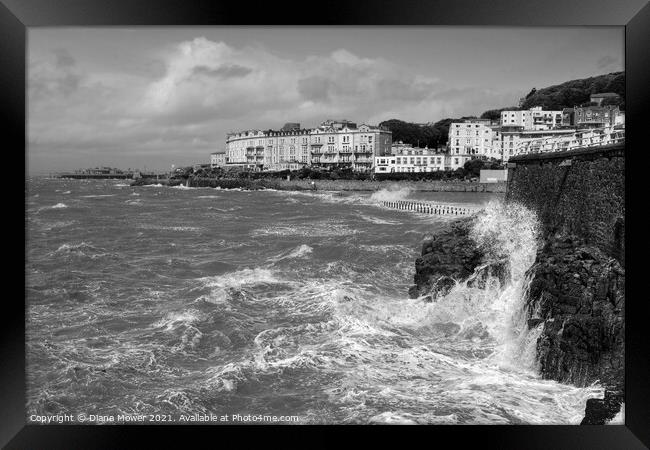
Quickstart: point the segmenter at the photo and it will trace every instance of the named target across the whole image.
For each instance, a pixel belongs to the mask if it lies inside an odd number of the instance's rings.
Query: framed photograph
[[[629,213],[643,210],[644,151],[642,127],[647,116],[650,8],[645,1],[434,1],[326,3],[141,2],[2,0],[0,46],[2,107],[11,166],[25,169],[25,196],[14,203],[25,219],[14,232],[24,236],[24,264],[11,262],[9,284],[20,287],[7,300],[3,331],[0,440],[6,448],[121,448],[137,439],[182,445],[197,434],[245,445],[260,433],[336,441],[332,432],[425,433],[425,438],[493,448],[642,449],[650,445],[650,399],[646,313],[638,246],[643,219],[630,220]]]

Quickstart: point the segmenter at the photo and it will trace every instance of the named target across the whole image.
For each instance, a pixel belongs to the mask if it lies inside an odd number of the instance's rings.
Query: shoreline
[[[328,191],[363,191],[374,192],[393,186],[397,186],[419,192],[465,192],[488,193],[506,193],[506,183],[451,182],[433,181],[373,181],[351,180],[321,180],[299,179],[292,180],[278,179],[261,179],[253,180],[249,179],[227,178],[216,179],[211,178],[168,179],[162,180],[142,178],[132,182],[131,186],[153,185],[158,184],[171,187],[182,185],[189,187],[207,187],[227,189],[238,188],[252,190],[260,190],[269,189],[295,191],[315,190]]]

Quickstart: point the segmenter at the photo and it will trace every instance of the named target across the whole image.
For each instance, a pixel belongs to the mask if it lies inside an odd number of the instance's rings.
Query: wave
[[[416,257],[415,251],[410,247],[402,245],[389,244],[371,245],[361,245],[360,248],[364,250],[372,253],[393,254],[397,253],[404,256],[406,258],[412,259]],[[411,264],[409,264],[409,270],[411,270]]]
[[[399,187],[399,185],[393,185],[388,188],[385,188],[373,193],[370,197],[370,201],[376,203],[380,203],[386,201],[397,201],[406,199],[412,191],[409,187]]]
[[[59,209],[68,208],[68,206],[66,204],[62,203],[57,203],[57,204],[50,207],[50,209]]]
[[[95,195],[85,195],[80,197],[85,198],[97,198],[108,197],[112,197],[116,195],[114,194],[97,194]]]
[[[302,257],[310,253],[312,253],[313,249],[313,248],[308,245],[304,244],[303,244],[291,251],[291,252],[285,257],[289,259]]]
[[[81,242],[76,244],[65,243],[58,247],[54,252],[50,253],[51,256],[58,255],[80,257],[94,259],[109,257],[116,258],[116,255],[102,248],[96,247],[85,242]]]
[[[161,328],[166,331],[170,331],[182,326],[192,325],[200,320],[200,311],[192,309],[187,311],[169,313],[163,318],[151,325],[155,328]]]
[[[380,225],[401,225],[402,223],[403,222],[393,220],[383,219],[377,217],[364,215],[365,214],[360,214],[359,216],[364,220],[368,221],[368,222]]]
[[[43,230],[48,231],[46,230],[51,230],[59,228],[64,228],[72,225],[76,223],[76,221],[72,220],[70,221],[56,221],[49,223],[45,223],[41,226]]]
[[[291,236],[314,237],[322,237],[343,236],[360,233],[360,232],[345,225],[346,224],[328,222],[330,223],[318,223],[305,225],[291,226],[271,226],[254,230],[251,234],[256,237],[263,236]]]
[[[484,343],[483,349],[488,353],[493,363],[504,367],[536,373],[535,345],[542,328],[529,330],[526,321],[525,295],[531,281],[525,274],[534,262],[538,245],[539,224],[535,213],[520,205],[507,205],[493,200],[479,215],[469,235],[483,251],[488,261],[484,266],[478,267],[469,279],[456,282],[448,293],[425,307],[425,321],[431,324],[454,324],[454,336],[470,338]],[[485,276],[485,270],[489,264],[501,264],[506,278],[502,280],[495,276]],[[482,277],[483,282],[477,282]]]
[[[167,226],[163,225],[143,224],[139,224],[136,228],[149,230],[172,231],[199,231],[203,229],[201,227],[187,226]],[[129,204],[134,204],[140,201],[140,199],[137,199]]]
[[[196,280],[205,287],[214,288],[239,288],[243,286],[268,283],[279,283],[283,281],[271,269],[259,268],[252,269],[246,268],[237,271],[210,277],[203,277]]]
[[[297,247],[296,247],[287,253],[286,252],[277,257],[271,258],[271,261],[276,262],[283,260],[290,259],[301,258],[311,253],[312,253],[313,249],[310,245],[303,244]]]

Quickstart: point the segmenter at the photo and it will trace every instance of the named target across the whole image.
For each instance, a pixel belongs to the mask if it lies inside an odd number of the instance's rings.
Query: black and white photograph
[[[25,307],[26,424],[92,425],[159,424],[212,425],[623,425],[625,421],[625,124],[626,113],[625,28],[620,26],[561,27],[455,26],[72,26],[28,28],[26,54]]]

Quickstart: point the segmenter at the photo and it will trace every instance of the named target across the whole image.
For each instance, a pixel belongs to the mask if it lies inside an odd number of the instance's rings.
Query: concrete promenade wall
[[[194,187],[211,186],[251,188],[260,187],[272,188],[282,190],[312,190],[312,180],[317,190],[340,191],[376,191],[388,188],[406,188],[416,191],[449,192],[473,192],[506,193],[506,183],[484,183],[429,181],[376,181],[342,180],[270,179],[255,180],[237,179],[218,180],[212,179],[193,179],[189,184]]]
[[[407,188],[417,191],[452,192],[498,192],[505,193],[505,183],[484,183],[429,181],[371,181],[349,180],[314,180],[317,189],[326,190],[334,190],[375,191],[387,188],[392,185],[396,185],[402,188]],[[311,180],[279,180],[287,185],[299,183],[305,186],[310,186]]]
[[[624,143],[612,146],[544,154],[532,154],[510,159],[506,200],[520,202],[536,211],[544,227],[547,234],[566,233],[575,235],[596,246],[624,265],[625,186],[625,174]]]

